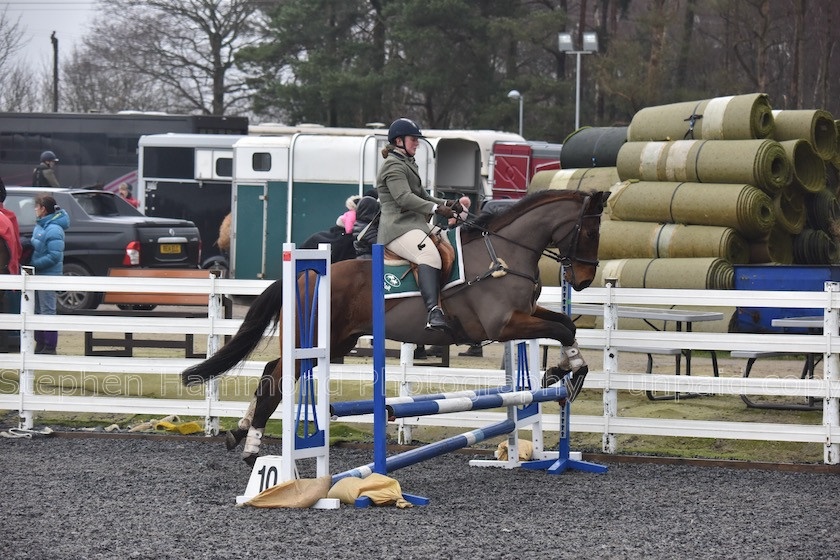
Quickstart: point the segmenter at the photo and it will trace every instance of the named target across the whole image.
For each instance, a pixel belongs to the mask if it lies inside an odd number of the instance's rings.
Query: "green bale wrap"
[[[620,181],[615,167],[596,167],[598,168],[552,170],[540,171],[534,174],[528,187],[528,193],[551,189],[556,190],[581,190],[608,191],[612,185]]]
[[[666,181],[681,181],[707,183],[744,183],[756,186],[773,195],[792,181],[792,169],[783,147],[777,142],[770,140],[686,140],[670,142],[626,142],[618,153],[617,167],[621,180]]]
[[[725,227],[672,224],[661,224],[646,222],[606,221],[601,224],[598,258],[604,260],[629,258],[714,257],[722,258],[733,264],[745,264],[749,262],[749,245],[734,229]]]
[[[727,140],[760,139],[768,138],[773,132],[774,122],[771,108],[766,94],[760,93],[747,94],[643,108],[635,114],[628,129],[627,141],[675,140],[690,139]],[[692,114],[694,123],[691,129]]]
[[[823,189],[825,183],[826,163],[817,155],[809,141],[802,139],[780,141],[788,158],[792,164],[792,184],[807,192],[816,193]]]
[[[817,154],[824,160],[831,160],[836,156],[838,131],[832,116],[828,111],[818,110],[773,110],[776,126],[772,137],[778,141],[804,139],[809,141]]]
[[[734,271],[731,264],[721,258],[661,258],[657,259],[624,259],[601,261],[593,285],[603,286],[605,278],[617,278],[619,287],[634,288],[681,289],[734,289]]]
[[[762,238],[772,229],[775,219],[771,197],[756,188],[746,184],[693,183],[641,181],[622,183],[614,188],[608,200],[607,212],[611,220],[676,223],[692,225],[719,226],[732,228],[748,239]]]

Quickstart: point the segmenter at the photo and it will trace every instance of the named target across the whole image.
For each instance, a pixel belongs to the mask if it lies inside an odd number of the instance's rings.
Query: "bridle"
[[[577,245],[584,220],[600,218],[601,214],[585,214],[592,196],[587,195],[582,202],[580,212],[574,227],[563,239],[569,240],[564,250],[558,249],[559,242],[555,243],[553,250],[548,246],[542,249],[536,249],[518,241],[488,229],[472,221],[464,220],[463,223],[480,230],[491,258],[492,264],[488,271],[467,282],[464,288],[500,272],[512,274],[531,280],[536,286],[540,283],[537,277],[510,269],[499,259],[491,242],[491,237],[495,237],[544,257],[550,258],[571,271],[573,285],[575,283],[574,262],[598,266],[598,258],[592,259],[577,256]],[[566,224],[558,224],[551,232],[552,241],[556,231]],[[547,200],[540,205],[550,204],[559,200]],[[476,217],[470,213],[469,216]]]

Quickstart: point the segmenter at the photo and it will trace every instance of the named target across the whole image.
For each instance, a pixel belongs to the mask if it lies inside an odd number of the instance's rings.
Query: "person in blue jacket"
[[[63,267],[65,230],[69,227],[69,217],[66,211],[60,208],[52,196],[45,194],[40,194],[35,199],[36,224],[30,242],[33,250],[30,264],[34,267],[36,275],[62,275]],[[57,331],[35,331],[36,345],[35,354],[56,354],[58,335]],[[56,291],[38,290],[36,294],[36,312],[45,315],[56,315]]]

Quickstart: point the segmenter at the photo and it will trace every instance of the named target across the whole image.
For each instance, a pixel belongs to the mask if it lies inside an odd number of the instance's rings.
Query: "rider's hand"
[[[455,214],[459,214],[463,211],[463,207],[459,200],[445,200],[445,204],[452,209]]]
[[[438,205],[435,211],[436,214],[441,216],[445,218],[453,218],[457,215],[455,211],[449,206],[445,204],[441,205]]]

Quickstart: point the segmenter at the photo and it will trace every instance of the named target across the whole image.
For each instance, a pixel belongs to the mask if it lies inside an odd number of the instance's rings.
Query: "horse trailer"
[[[231,234],[231,271],[235,278],[277,279],[280,275],[282,242],[300,244],[313,234],[335,226],[337,216],[345,211],[345,200],[375,187],[376,176],[382,161],[380,151],[387,141],[384,131],[370,132],[362,136],[297,133],[290,136],[247,136],[234,143],[234,171]],[[476,201],[481,199],[480,148],[475,142],[460,138],[429,138],[428,143],[422,142],[415,157],[423,183],[434,195],[446,198],[467,196]]]
[[[231,277],[253,279],[276,279],[280,276],[281,248],[284,241],[300,244],[313,234],[330,228],[344,211],[346,198],[374,188],[376,175],[382,160],[380,151],[387,141],[385,130],[359,135],[334,135],[299,133],[269,136],[170,134],[143,136],[139,144],[139,171],[137,195],[141,210],[151,216],[179,217],[191,220],[199,227],[202,239],[202,266],[228,268]],[[483,200],[480,147],[476,142],[462,138],[430,138],[421,144],[416,157],[423,183],[434,194],[445,198],[470,197],[477,205]],[[221,222],[231,212],[230,255],[223,254],[216,243]]]

